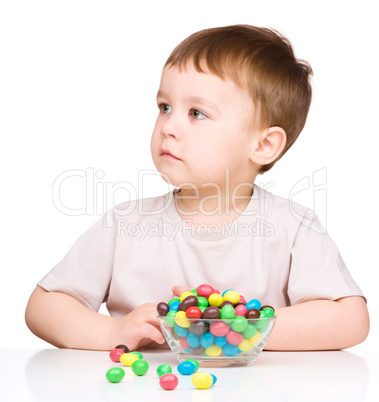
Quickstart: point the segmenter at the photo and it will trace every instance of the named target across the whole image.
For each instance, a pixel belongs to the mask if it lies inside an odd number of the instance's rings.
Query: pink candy
[[[245,305],[240,304],[235,307],[235,310],[236,316],[241,316],[245,317],[247,312],[247,309]]]
[[[239,345],[243,340],[244,339],[243,334],[232,330],[231,330],[226,334],[226,338],[229,343],[233,345]]]
[[[225,336],[229,331],[229,325],[224,322],[219,321],[211,324],[209,330],[214,336]]]

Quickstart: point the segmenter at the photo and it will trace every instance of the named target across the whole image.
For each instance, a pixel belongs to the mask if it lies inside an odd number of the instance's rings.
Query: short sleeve
[[[38,282],[38,285],[49,291],[59,291],[70,295],[75,298],[93,311],[98,311],[101,304],[105,301],[107,297],[112,276],[115,244],[116,238],[113,211],[111,210],[105,214],[80,237],[73,245],[61,261],[46,275]]]
[[[317,299],[324,299],[335,300],[342,297],[358,295],[364,297],[363,293],[353,279],[346,266],[335,244],[332,240],[314,212],[310,211],[311,213],[304,216],[299,226],[293,245],[291,252],[291,262],[288,286],[288,295],[291,305]]]

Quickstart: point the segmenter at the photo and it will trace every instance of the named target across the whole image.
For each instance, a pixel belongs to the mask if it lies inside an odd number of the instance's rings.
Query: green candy
[[[191,293],[192,293],[196,296],[198,296],[196,289],[197,288],[193,289],[192,288]]]
[[[262,320],[258,320],[255,324],[258,330],[262,333],[266,331],[269,325],[270,321],[271,320],[264,319]]]
[[[221,319],[231,319],[235,318],[235,310],[233,306],[229,305],[225,305],[221,310]]]
[[[149,366],[148,362],[146,360],[140,359],[141,360],[137,360],[131,365],[132,370],[136,375],[141,376],[145,375],[148,372]]]
[[[244,338],[250,338],[256,335],[257,331],[257,327],[253,324],[248,323],[248,325],[245,331],[242,332]]]
[[[139,357],[139,359],[143,359],[143,355],[141,353],[137,351],[132,351],[134,352],[129,352],[136,355]]]
[[[273,317],[274,315],[274,310],[271,308],[267,307],[262,310],[265,312],[265,316],[268,317]]]
[[[120,367],[114,367],[110,369],[109,369],[106,374],[106,377],[109,382],[116,383],[120,382],[124,377],[125,375],[125,371]]]
[[[177,311],[173,310],[168,312],[164,320],[165,320],[166,325],[172,328],[175,327],[175,318]]]
[[[197,307],[200,309],[202,313],[205,311],[207,307],[203,306],[201,306]]]
[[[158,366],[156,372],[158,376],[159,377],[160,377],[166,374],[171,373],[172,373],[172,369],[170,365],[166,364],[162,364]]]
[[[198,307],[208,307],[209,303],[208,305],[208,300],[204,297],[199,296],[197,297],[198,299]]]
[[[247,329],[248,325],[248,322],[246,318],[242,316],[238,316],[234,318],[231,324],[231,327],[234,331],[239,332],[243,332]]]

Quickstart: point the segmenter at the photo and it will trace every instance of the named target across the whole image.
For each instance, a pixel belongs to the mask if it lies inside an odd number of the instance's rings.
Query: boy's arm
[[[158,328],[156,307],[156,303],[150,303],[142,305],[123,318],[118,319],[103,315],[90,310],[77,300],[69,295],[58,292],[49,292],[38,285],[30,297],[25,314],[26,324],[34,334],[57,347],[64,348],[95,350],[110,350],[119,344],[126,344],[131,351],[152,342],[163,343],[164,339]]]
[[[369,330],[369,316],[365,300],[360,296],[348,296],[335,301],[327,300],[314,300],[283,308],[274,309],[277,317],[273,330],[265,346],[265,350],[291,351],[310,350],[332,350],[348,348],[363,342],[367,337]]]

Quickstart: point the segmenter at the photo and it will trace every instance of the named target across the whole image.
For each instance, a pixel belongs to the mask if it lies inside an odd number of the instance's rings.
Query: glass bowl
[[[276,319],[276,314],[272,317],[250,319],[239,319],[240,317],[232,319],[200,319],[180,318],[161,316],[157,316],[163,334],[169,346],[180,362],[190,359],[196,359],[202,367],[248,366],[253,364],[263,349],[271,333]]]

